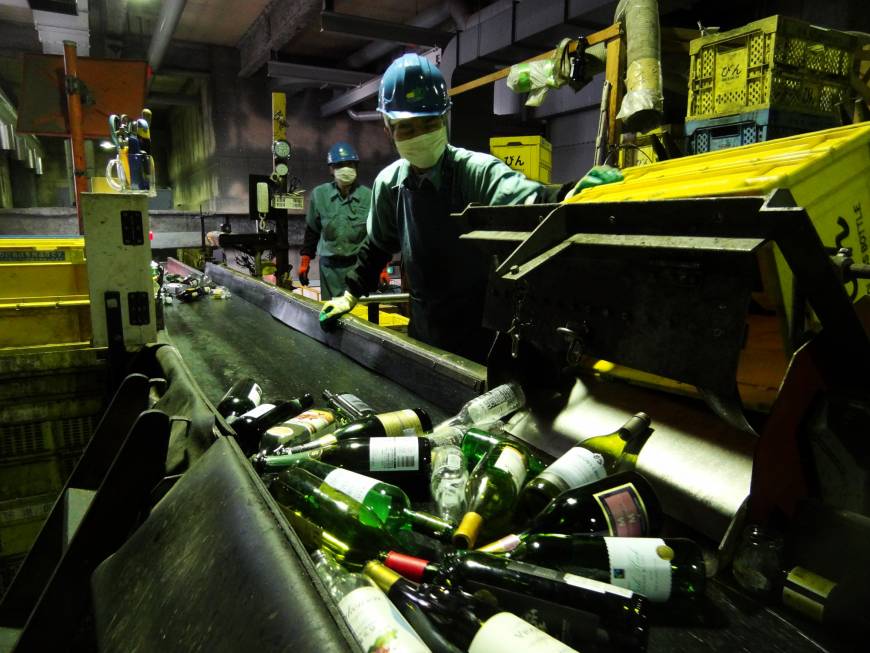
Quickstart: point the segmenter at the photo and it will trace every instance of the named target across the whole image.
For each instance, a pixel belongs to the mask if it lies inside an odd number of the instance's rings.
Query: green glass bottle
[[[308,485],[312,482],[309,476],[316,477],[321,482],[319,489],[326,494],[332,495],[331,489],[342,492],[370,509],[388,531],[394,532],[411,529],[442,541],[449,542],[453,531],[453,525],[431,514],[412,510],[409,498],[400,488],[367,476],[318,461],[309,459],[300,461],[295,467],[289,468],[285,473],[285,483],[289,477],[295,482],[294,486],[298,491],[314,492]],[[363,512],[360,519],[368,519],[368,512]]]
[[[487,453],[497,445],[503,443],[511,443],[525,453],[529,463],[530,474],[538,474],[546,468],[546,464],[524,444],[511,438],[475,428],[467,429],[463,437],[460,445],[470,468],[473,469]]]
[[[504,553],[506,557],[558,569],[622,587],[643,595],[653,602],[663,602],[678,596],[689,597],[702,595],[706,581],[705,565],[701,550],[695,542],[684,538],[667,538],[599,537],[583,535],[548,534],[531,534],[517,539],[516,547]]]
[[[466,486],[467,510],[453,536],[454,545],[461,548],[473,548],[481,533],[493,534],[506,527],[511,521],[518,496],[529,470],[529,459],[524,449],[511,443],[503,442],[497,444],[486,454],[473,471]]]
[[[399,550],[408,545],[395,539],[392,533],[384,528],[382,521],[367,507],[345,494],[333,489],[322,489],[322,481],[299,469],[300,473],[292,476],[283,471],[270,482],[269,490],[292,523],[289,512],[296,513],[329,534],[331,540],[342,543],[337,549],[343,549],[345,554],[353,558],[376,555],[379,550],[395,547]],[[301,474],[308,474],[307,479]]]
[[[313,459],[354,471],[400,487],[406,492],[412,501],[426,501],[430,499],[429,491],[431,460],[431,443],[424,437],[403,436],[399,437],[379,437],[345,440],[323,448],[296,454],[265,456],[256,456],[253,461],[255,468],[261,473],[277,472],[296,465],[300,460]]]
[[[431,429],[431,419],[423,409],[415,408],[385,413],[369,415],[343,426],[328,434],[305,443],[281,448],[277,453],[286,454],[300,453],[326,447],[345,440],[376,437],[390,437],[413,436],[421,435]]]
[[[634,468],[637,457],[637,453],[626,453],[626,445],[647,433],[650,427],[650,418],[644,413],[637,413],[615,432],[610,434],[588,438],[574,446],[534,478],[527,483],[520,496],[520,512],[529,519],[539,513],[548,503],[562,492],[599,480],[607,475]]]

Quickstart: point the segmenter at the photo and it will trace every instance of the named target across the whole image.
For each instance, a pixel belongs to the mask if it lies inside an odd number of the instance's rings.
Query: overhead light
[[[99,143],[99,147],[104,150],[107,151],[113,150],[116,148],[115,144],[109,141],[105,140],[104,140]]]

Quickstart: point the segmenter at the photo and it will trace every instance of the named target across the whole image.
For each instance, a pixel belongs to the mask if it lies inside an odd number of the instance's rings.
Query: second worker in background
[[[320,255],[320,269],[321,299],[326,300],[340,296],[345,292],[345,276],[357,263],[357,253],[366,237],[366,223],[371,201],[371,189],[357,183],[357,168],[359,157],[355,149],[347,142],[338,142],[329,149],[327,160],[333,176],[333,181],[316,186],[311,193],[306,216],[306,229],[299,268],[299,282],[307,287],[311,260]]]

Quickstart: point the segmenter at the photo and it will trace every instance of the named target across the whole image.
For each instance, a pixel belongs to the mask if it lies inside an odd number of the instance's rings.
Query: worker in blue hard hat
[[[298,271],[300,283],[307,287],[311,260],[320,255],[321,298],[326,300],[341,296],[345,291],[345,277],[357,262],[357,254],[367,234],[366,220],[370,210],[371,189],[357,182],[357,170],[359,156],[353,146],[345,142],[338,142],[331,147],[326,159],[334,180],[315,187],[310,195],[306,217],[306,229]]]
[[[531,180],[490,155],[448,145],[447,117],[451,104],[445,80],[436,66],[417,54],[407,54],[395,60],[383,75],[379,90],[378,109],[401,158],[380,172],[374,182],[367,237],[361,248],[357,264],[347,277],[347,292],[324,305],[320,318],[323,328],[329,328],[339,316],[351,310],[360,297],[376,289],[379,270],[395,251],[400,251],[410,286],[411,314],[408,333],[419,340],[478,361],[484,361],[494,334],[481,326],[489,262],[470,241],[461,240],[461,225],[449,216],[471,204],[496,205],[560,201],[586,184],[618,179],[618,171],[607,179],[593,179],[561,186],[546,186]],[[607,170],[595,174],[608,178]]]

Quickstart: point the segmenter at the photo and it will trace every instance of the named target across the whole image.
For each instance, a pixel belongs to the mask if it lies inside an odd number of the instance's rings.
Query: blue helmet
[[[331,165],[344,162],[352,161],[359,162],[359,157],[353,146],[346,142],[338,142],[333,145],[328,152],[327,163]]]
[[[390,119],[401,119],[444,115],[450,109],[451,104],[446,83],[440,70],[427,59],[416,54],[406,54],[393,61],[382,77],[379,89],[377,110]]]

